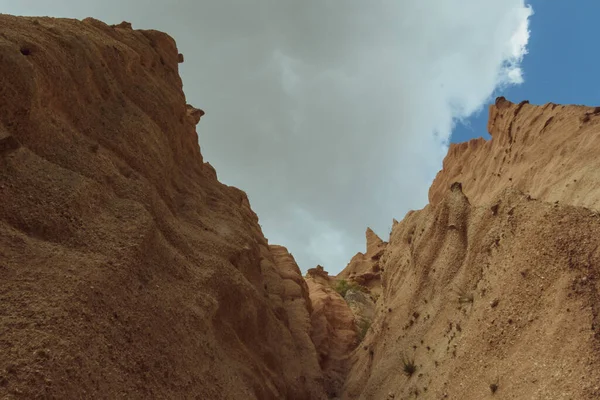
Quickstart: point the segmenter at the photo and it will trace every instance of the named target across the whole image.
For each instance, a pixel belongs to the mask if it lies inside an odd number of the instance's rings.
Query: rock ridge
[[[127,22],[111,26],[90,17],[82,21],[41,17],[0,16],[0,214],[0,398],[79,398],[326,399],[324,380],[312,335],[313,310],[307,286],[294,260],[284,247],[268,245],[244,191],[219,183],[214,169],[201,156],[196,127],[205,112],[186,103],[178,68],[183,59],[171,36],[152,30],[136,30]]]
[[[394,221],[390,238],[379,258],[381,291],[372,325],[363,342],[352,354],[342,398],[434,398],[481,399],[501,395],[507,398],[557,399],[565,397],[595,400],[600,396],[599,376],[600,332],[598,302],[600,290],[600,233],[599,196],[600,108],[550,104],[535,106],[525,101],[517,104],[500,97],[490,108],[489,131],[492,140],[478,139],[451,145],[443,165],[429,191],[430,203],[421,210],[409,212],[401,222]],[[340,275],[349,277],[363,253],[359,253]]]
[[[532,105],[525,101],[515,104],[500,96],[489,108],[488,131],[493,138],[487,140],[480,138],[457,144],[451,144],[442,169],[437,175],[429,191],[429,203],[434,205],[440,202],[451,182],[461,181],[469,201],[477,203],[489,201],[506,188],[511,187],[529,194],[534,198],[550,202],[559,202],[586,207],[596,210],[600,210],[600,161],[596,154],[600,144],[600,135],[598,131],[600,107],[566,106],[550,103],[540,106]]]

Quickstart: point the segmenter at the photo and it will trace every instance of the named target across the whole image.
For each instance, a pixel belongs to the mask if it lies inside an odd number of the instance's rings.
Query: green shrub
[[[496,383],[492,383],[489,385],[490,389],[490,390],[492,394],[496,393],[496,392],[498,389],[498,384]]]
[[[334,289],[343,297],[345,297],[348,290],[353,289],[358,289],[359,284],[358,286],[356,283],[350,283],[343,279],[337,282]]]
[[[492,394],[495,394],[497,391],[499,387],[499,379],[497,376],[496,379],[495,378],[494,382],[490,383],[489,387]]]
[[[409,358],[403,355],[401,360],[403,365],[403,370],[404,374],[410,377],[414,374],[417,368],[415,363],[414,358]]]

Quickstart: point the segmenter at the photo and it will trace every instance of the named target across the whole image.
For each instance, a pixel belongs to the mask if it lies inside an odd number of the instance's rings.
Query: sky
[[[527,3],[532,6],[535,13],[530,19],[530,37],[527,48],[528,52],[521,64],[525,83],[497,90],[497,94],[517,103],[523,100],[528,100],[533,104],[544,104],[550,102],[561,104],[582,104],[592,106],[600,106],[600,76],[597,72],[600,59],[599,53],[593,50],[593,37],[600,37],[600,26],[597,22],[597,17],[600,13],[600,2],[593,0],[559,1],[532,0]],[[451,142],[461,142],[476,137],[489,138],[486,128],[488,116],[487,106],[480,112],[476,112],[469,118],[456,125],[451,138]],[[493,103],[494,97],[488,103]]]
[[[320,263],[331,273],[340,272],[355,253],[365,250],[365,229],[370,227],[387,241],[393,217],[400,221],[409,210],[425,207],[428,188],[441,166],[449,141],[462,141],[486,135],[487,105],[500,94],[515,102],[527,99],[534,103],[600,103],[594,39],[600,31],[595,19],[600,7],[595,1],[499,0],[251,0],[162,1],[106,0],[101,1],[43,0],[0,0],[0,12],[19,15],[45,15],[76,18],[91,16],[112,24],[127,20],[137,29],[158,29],[173,35],[186,59],[180,69],[188,102],[207,112],[198,127],[200,145],[205,159],[215,166],[221,182],[246,190],[268,241],[288,247],[303,271]]]

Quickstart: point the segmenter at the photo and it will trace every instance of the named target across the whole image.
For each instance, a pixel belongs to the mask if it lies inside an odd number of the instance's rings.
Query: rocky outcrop
[[[375,315],[376,307],[372,297],[372,294],[362,290],[350,289],[345,294],[344,299],[348,305],[354,317],[354,320],[359,341],[362,341],[368,332]]]
[[[600,217],[597,211],[597,174],[594,156],[600,149],[594,109],[581,107],[515,105],[500,98],[490,112],[491,141],[478,140],[452,147],[430,191],[430,204],[422,210],[408,213],[404,220],[394,225],[389,242],[380,259],[383,291],[371,329],[364,342],[352,355],[350,371],[344,387],[343,398],[383,398],[482,399],[494,395],[506,398],[548,399],[568,398],[595,399],[600,398],[600,302]]]
[[[358,344],[358,338],[354,315],[345,300],[332,286],[335,281],[331,279],[323,268],[319,266],[315,269],[310,269],[305,277],[309,290],[313,311],[311,316],[312,328],[312,339],[319,357],[319,363],[324,375],[326,391],[329,397],[337,397],[340,393],[348,368],[348,359],[350,354]]]
[[[306,276],[307,279],[309,277],[315,280],[322,284],[331,286],[334,282],[334,278],[329,276],[328,272],[320,265],[318,265],[314,268],[308,269]]]
[[[0,306],[0,398],[111,398],[294,399],[325,398],[316,351],[310,340],[310,304],[306,286],[292,257],[281,247],[268,246],[244,192],[217,182],[215,169],[202,161],[195,126],[204,112],[187,105],[178,73],[179,54],[172,38],[161,32],[134,30],[126,23],[112,27],[91,18],[83,21],[43,18],[20,18],[2,15],[0,42]]]
[[[376,298],[381,294],[381,270],[380,259],[388,243],[379,238],[369,227],[366,231],[366,253],[357,253],[351,260],[343,271],[335,278],[348,280],[369,289],[370,293]]]
[[[276,313],[285,324],[291,333],[296,352],[293,362],[288,361],[282,372],[288,374],[286,380],[292,382],[296,381],[307,384],[307,399],[318,399],[323,397],[324,379],[319,362],[322,354],[318,354],[311,336],[314,330],[312,321],[313,309],[308,286],[301,274],[300,270],[293,257],[284,246],[269,245],[269,253],[263,259],[263,270],[269,270],[265,264],[272,257],[278,276],[267,275],[265,282],[265,288],[273,305]]]
[[[580,106],[565,106],[549,103],[539,107],[525,102],[514,104],[503,98],[498,98],[495,105],[490,106],[488,128],[492,140],[487,141],[481,138],[458,144],[451,144],[441,170],[429,190],[429,203],[435,205],[441,202],[450,184],[456,181],[462,182],[464,192],[471,201],[478,204],[491,201],[507,188],[514,188],[541,200],[600,209],[600,159],[597,154],[600,147],[600,108]]]
[[[440,398],[474,400],[494,395],[523,399],[600,398],[600,318],[599,109],[575,106],[513,104],[500,97],[490,109],[490,142],[480,139],[452,146],[430,191],[430,205],[394,223],[388,244],[367,229],[367,253],[358,253],[338,277],[330,277],[322,267],[309,270],[305,280],[287,249],[267,243],[244,191],[221,184],[213,167],[202,160],[195,128],[205,112],[186,103],[177,69],[183,59],[172,38],[161,32],[134,30],[129,22],[111,26],[93,19],[17,18],[0,14],[0,249],[0,398],[194,398],[211,399]]]

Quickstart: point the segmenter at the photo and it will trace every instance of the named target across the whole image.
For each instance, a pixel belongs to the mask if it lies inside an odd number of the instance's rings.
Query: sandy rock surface
[[[566,106],[549,103],[542,106],[532,105],[525,101],[516,105],[503,98],[498,98],[495,105],[490,106],[488,128],[492,140],[487,141],[481,138],[458,144],[451,144],[442,168],[429,190],[429,201],[433,206],[442,200],[450,184],[456,181],[461,182],[466,196],[475,203],[489,202],[506,188],[512,187],[541,200],[600,209],[600,158],[598,154],[600,147],[600,107]]]
[[[600,217],[598,213],[598,161],[600,132],[593,107],[515,105],[500,98],[490,111],[491,141],[475,140],[465,144],[453,145],[430,191],[431,204],[421,210],[408,213],[404,220],[394,225],[389,242],[381,258],[383,295],[377,304],[377,315],[362,345],[353,353],[343,395],[347,399],[423,398],[428,399],[471,399],[502,398],[525,399],[600,399]]]
[[[387,244],[369,228],[366,229],[366,253],[359,252],[352,258],[344,270],[338,274],[336,278],[350,281],[364,287],[368,288],[370,293],[377,298],[381,293],[381,272],[382,274],[380,259],[386,248]]]
[[[328,277],[327,273],[321,268],[310,269],[305,277],[308,287],[313,309],[312,317],[312,339],[317,351],[321,368],[324,374],[326,392],[331,397],[336,397],[341,394],[341,388],[347,372],[350,353],[358,346],[358,338],[354,314],[344,299],[333,287],[334,279]]]
[[[136,30],[127,22],[111,26],[90,18],[82,21],[50,18],[20,18],[0,14],[0,398],[275,399],[600,399],[600,108],[577,106],[514,104],[500,97],[490,109],[490,141],[479,139],[452,146],[429,192],[430,204],[394,223],[388,243],[367,228],[365,253],[356,254],[342,273],[333,278],[319,265],[302,275],[292,255],[283,247],[267,243],[244,191],[219,183],[215,169],[201,157],[196,128],[206,113],[186,102],[177,66],[184,61],[172,38],[161,32]]]
[[[294,399],[325,398],[316,352],[310,338],[310,309],[307,288],[295,263],[283,248],[268,246],[244,192],[218,183],[214,169],[202,160],[195,128],[204,112],[187,104],[178,73],[179,54],[173,39],[162,32],[134,30],[127,22],[112,27],[91,18],[83,21],[46,18],[22,18],[0,15],[0,398],[101,398]]]

